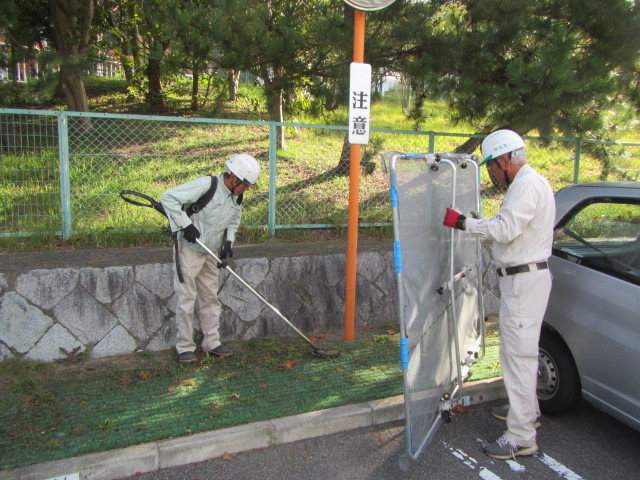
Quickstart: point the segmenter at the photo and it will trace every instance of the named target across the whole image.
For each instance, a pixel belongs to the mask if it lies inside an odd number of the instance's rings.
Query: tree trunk
[[[240,70],[231,70],[228,75],[229,97],[230,102],[237,102],[237,96],[239,85]]]
[[[84,84],[82,78],[82,72],[81,59],[83,54],[88,47],[90,29],[94,11],[93,0],[86,0],[79,2],[60,0],[50,0],[50,5],[56,40],[56,46],[63,59],[60,71],[60,82],[69,111],[88,112],[88,106]],[[88,127],[88,122],[83,122]]]
[[[11,66],[10,71],[12,83],[16,84],[19,80],[18,70],[18,66],[20,62],[20,58],[17,52],[21,47],[14,42],[12,40],[9,45],[10,49],[10,62]]]
[[[79,65],[74,65],[70,63],[66,63],[61,66],[60,72],[61,84],[65,100],[69,110],[71,111],[86,112],[88,111],[88,104],[84,84],[81,73],[82,69]]]
[[[195,60],[192,67],[192,84],[191,107],[191,111],[195,112],[199,112],[199,105],[198,101],[199,87],[200,67]]]
[[[462,144],[455,148],[455,153],[468,153],[470,154],[478,148],[481,144],[483,140],[482,138],[470,138]]]
[[[276,122],[284,122],[283,109],[283,91],[278,85],[277,79],[267,79],[265,81],[265,92],[267,100],[267,105],[269,117],[270,120]],[[280,126],[276,126],[276,145],[278,149],[286,149],[284,133],[284,127]]]
[[[350,175],[351,145],[349,141],[349,132],[347,131],[344,139],[340,157],[336,170],[339,175]]]
[[[134,84],[134,72],[133,63],[130,57],[128,48],[124,44],[122,48],[122,53],[118,55],[123,71],[125,77],[126,83],[128,87],[132,87]]]
[[[156,58],[150,57],[147,64],[146,73],[148,81],[148,87],[147,100],[150,105],[150,113],[163,113],[167,110],[164,101],[164,96],[162,86],[161,77],[160,60]]]

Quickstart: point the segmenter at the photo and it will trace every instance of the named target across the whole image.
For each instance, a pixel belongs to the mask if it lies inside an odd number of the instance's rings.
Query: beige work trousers
[[[551,288],[551,275],[548,269],[500,277],[499,282],[501,296],[499,313],[500,349],[499,357],[510,407],[507,418],[507,431],[503,436],[512,444],[524,447],[536,446],[536,430],[532,425],[540,413],[536,392],[538,367],[538,345],[543,317],[546,309]]]
[[[174,287],[176,295],[176,324],[177,330],[176,349],[178,353],[191,352],[195,351],[196,346],[193,333],[193,318],[196,296],[198,300],[200,323],[204,337],[202,341],[202,348],[204,352],[212,350],[220,345],[219,332],[221,305],[217,296],[219,273],[215,260],[210,256],[201,256],[194,252],[179,241],[178,245],[181,270],[184,282],[180,283],[176,271],[174,277]]]

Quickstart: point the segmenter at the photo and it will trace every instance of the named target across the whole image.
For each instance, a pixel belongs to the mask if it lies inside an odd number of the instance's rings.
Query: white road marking
[[[475,469],[478,463],[473,457],[471,457],[461,450],[452,448],[453,447],[448,446],[449,449],[454,456],[455,456],[471,469]]]
[[[540,461],[554,471],[567,480],[585,480],[585,479],[546,454],[539,455],[541,456],[535,455]]]
[[[450,451],[453,455],[464,463],[468,467],[474,471],[479,466],[479,462],[474,458],[470,456],[461,450],[459,449],[455,449],[445,443],[444,444]],[[502,480],[500,477],[491,471],[484,467],[480,467],[479,473],[479,477],[483,480]],[[487,443],[480,439],[475,440],[475,441]]]
[[[517,472],[526,472],[526,468],[525,467],[514,460],[506,460],[506,462],[512,471]]]
[[[501,477],[500,477],[484,467],[482,467],[479,473],[479,477],[484,480],[502,480]]]

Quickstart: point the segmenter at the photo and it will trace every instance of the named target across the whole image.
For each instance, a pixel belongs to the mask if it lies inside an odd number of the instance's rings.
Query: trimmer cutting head
[[[334,350],[332,349],[326,350],[315,348],[314,348],[311,353],[311,354],[320,358],[328,359],[332,359],[336,358],[340,356],[340,352],[338,350]]]

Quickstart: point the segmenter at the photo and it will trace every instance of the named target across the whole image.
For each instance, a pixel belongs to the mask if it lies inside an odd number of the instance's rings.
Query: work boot
[[[232,355],[233,355],[233,351],[227,348],[222,345],[219,345],[219,346],[207,352],[207,353],[220,357],[228,357]]]
[[[196,355],[192,352],[188,351],[188,352],[179,353],[178,356],[178,361],[183,364],[194,363],[198,360],[197,359]]]
[[[509,405],[500,406],[492,407],[490,411],[491,415],[500,420],[506,421],[509,409]],[[533,427],[537,429],[541,426],[541,421],[539,416],[533,423]]]
[[[484,452],[490,457],[498,459],[514,459],[518,456],[527,456],[535,454],[538,450],[538,446],[527,447],[523,447],[511,444],[506,438],[500,437],[497,441],[487,444],[484,448]]]

